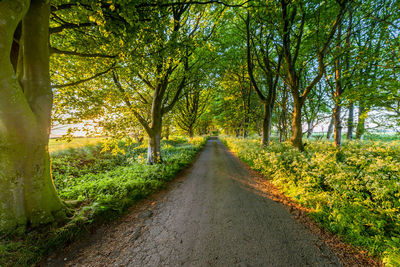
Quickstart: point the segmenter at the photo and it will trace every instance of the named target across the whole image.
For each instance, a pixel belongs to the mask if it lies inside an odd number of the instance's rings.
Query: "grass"
[[[392,133],[366,133],[361,141],[373,141],[390,142],[398,140],[400,140],[400,134]],[[313,134],[310,139],[310,140],[305,138],[304,139],[305,142],[312,140],[313,141],[328,141],[326,137],[326,133],[320,133],[316,132],[318,133],[313,133]],[[342,136],[342,142],[344,143],[348,142],[346,133],[345,135],[344,133]],[[333,137],[334,139],[333,133],[331,139],[329,139],[329,141],[333,142],[334,141]],[[351,142],[355,141],[355,134],[353,137],[354,140],[349,142]],[[275,139],[278,140],[277,136]]]
[[[160,189],[169,181],[175,177],[177,173],[191,163],[197,153],[206,142],[206,138],[198,137],[189,140],[185,138],[174,138],[162,141],[162,148],[163,164],[159,164],[150,166],[145,163],[147,145],[138,143],[127,143],[122,141],[117,144],[118,148],[104,153],[104,147],[100,144],[86,146],[79,148],[72,147],[51,153],[54,182],[60,197],[70,204],[71,215],[66,222],[50,224],[38,229],[29,229],[25,235],[13,235],[3,236],[0,242],[0,266],[30,266],[38,263],[48,254],[67,243],[71,242],[100,223],[114,219],[121,215],[126,209],[137,201]],[[112,151],[120,151],[121,153],[113,154]]]
[[[102,137],[80,137],[78,138],[74,138],[71,140],[57,139],[53,139],[53,138],[49,140],[49,151],[50,153],[71,148],[79,148],[90,145],[95,145],[100,143],[104,141],[106,139]]]
[[[307,141],[306,151],[302,153],[291,147],[289,143],[283,143],[273,142],[269,148],[260,147],[260,139],[247,139],[227,137],[221,137],[227,146],[252,168],[261,172],[280,188],[282,192],[300,204],[314,211],[310,215],[324,227],[332,232],[342,236],[344,240],[355,245],[368,249],[371,255],[380,256],[387,266],[400,266],[400,141],[384,142],[376,141],[354,142],[346,142],[339,152],[330,141]]]

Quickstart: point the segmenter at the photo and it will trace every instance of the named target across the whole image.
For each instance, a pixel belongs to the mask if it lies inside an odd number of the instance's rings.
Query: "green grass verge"
[[[62,199],[79,206],[78,208],[71,208],[72,216],[65,222],[45,226],[39,229],[32,229],[23,235],[3,236],[0,242],[0,266],[30,266],[41,261],[47,255],[65,244],[75,240],[84,233],[99,224],[119,217],[126,209],[137,201],[160,189],[169,181],[175,177],[178,172],[191,163],[197,153],[206,142],[206,138],[198,137],[190,140],[183,138],[177,138],[162,141],[162,153],[164,164],[147,166],[144,161],[146,155],[147,145],[137,144],[127,145],[120,141],[119,150],[125,152],[114,155],[109,152],[103,152],[101,144],[88,146],[81,148],[71,148],[51,154],[54,183]]]
[[[380,256],[387,266],[400,266],[400,142],[350,142],[345,144],[339,152],[331,142],[307,142],[306,151],[302,153],[292,148],[290,144],[273,142],[269,148],[260,147],[260,140],[225,137],[220,137],[223,141],[235,154],[252,168],[261,172],[283,191],[282,192],[301,204],[313,210],[311,216],[327,229],[343,237],[345,241],[368,249],[372,255]]]
[[[84,147],[90,145],[95,145],[100,143],[104,141],[106,138],[100,137],[79,137],[75,138],[70,139],[72,140],[56,139],[49,139],[49,151],[50,153],[71,148],[79,148]]]

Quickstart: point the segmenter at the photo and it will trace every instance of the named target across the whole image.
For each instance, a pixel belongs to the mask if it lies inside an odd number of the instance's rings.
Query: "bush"
[[[54,181],[61,198],[69,200],[75,200],[94,203],[94,205],[106,209],[110,208],[115,209],[122,209],[132,201],[143,197],[161,187],[168,180],[175,176],[178,171],[191,162],[194,156],[200,148],[205,142],[204,138],[188,140],[181,138],[177,138],[170,140],[166,140],[162,142],[162,157],[165,164],[149,165],[145,164],[146,152],[147,147],[138,144],[124,148],[125,153],[114,156],[110,152],[100,153],[100,147],[92,148],[85,148],[85,153],[78,153],[79,149],[72,153],[66,153],[67,156],[57,154],[54,158],[60,160],[55,167],[53,162],[54,176]],[[122,201],[125,205],[120,205]]]

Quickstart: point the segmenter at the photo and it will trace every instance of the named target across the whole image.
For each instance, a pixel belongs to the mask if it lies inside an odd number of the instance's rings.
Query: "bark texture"
[[[268,146],[270,142],[271,131],[272,119],[273,105],[267,104],[269,103],[264,102],[264,114],[262,126],[262,144]]]
[[[333,115],[335,128],[334,131],[334,142],[336,147],[340,149],[342,142],[342,132],[341,109],[341,99],[340,99],[343,92],[342,81],[342,73],[341,58],[340,56],[336,59],[335,66],[335,88],[334,97],[335,105]],[[341,34],[341,25],[339,25],[338,30],[337,37],[337,41],[338,43],[336,49],[339,55],[341,52],[341,48],[340,44],[342,35]]]
[[[356,134],[355,138],[358,140],[362,140],[364,136],[365,130],[365,121],[368,115],[368,112],[365,107],[363,103],[360,103],[359,110],[357,127],[356,130]]]
[[[151,130],[148,132],[149,138],[148,148],[147,161],[148,164],[157,164],[162,162],[161,151],[161,144],[162,124],[162,120],[161,105],[162,107],[161,99],[155,97],[153,102],[152,109],[152,114],[151,118],[152,120],[152,124],[150,127]]]
[[[302,129],[302,113],[301,115],[303,105],[302,101],[296,100],[294,102],[294,108],[292,120],[292,135],[290,140],[293,147],[295,147],[302,151],[304,150],[304,146],[302,140],[302,134],[303,136]]]
[[[0,56],[0,198],[0,231],[9,231],[21,226],[29,225],[34,226],[52,221],[57,217],[64,217],[64,207],[55,190],[51,175],[48,148],[48,143],[52,103],[52,93],[50,88],[49,67],[48,38],[49,16],[50,8],[46,1],[40,0],[26,1],[9,0],[0,2]],[[22,35],[20,40],[19,57],[17,68],[12,64],[10,54],[13,43],[13,36],[18,25],[22,20]],[[20,71],[18,80],[15,70]]]

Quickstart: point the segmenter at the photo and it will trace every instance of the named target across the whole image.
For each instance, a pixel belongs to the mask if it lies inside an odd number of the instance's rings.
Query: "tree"
[[[325,70],[326,83],[330,91],[331,96],[334,103],[333,114],[332,114],[334,130],[334,142],[336,147],[340,149],[342,142],[342,123],[341,112],[344,100],[344,94],[350,86],[355,69],[355,63],[352,68],[350,67],[351,53],[351,45],[352,29],[353,25],[352,20],[352,12],[349,4],[348,11],[349,16],[348,20],[339,25],[336,36],[335,48],[331,54],[332,57],[331,70],[334,74],[328,77],[326,73],[328,66]],[[349,116],[350,131],[352,136],[352,113]],[[343,31],[343,27],[347,27],[346,32],[344,37]],[[332,82],[331,79],[332,77],[334,77]],[[350,103],[350,108],[352,107]]]
[[[283,58],[285,63],[284,72],[284,82],[288,84],[293,98],[294,106],[292,121],[292,134],[291,141],[292,145],[302,151],[304,148],[302,141],[302,109],[305,102],[312,89],[321,79],[323,75],[325,66],[324,59],[337,28],[340,24],[345,11],[346,1],[338,1],[337,4],[331,2],[327,2],[322,5],[314,5],[310,2],[305,5],[302,1],[296,2],[281,0],[281,33],[283,54]],[[315,63],[318,67],[315,75],[309,84],[303,86],[300,82],[301,73],[309,62]],[[326,35],[322,33],[321,28],[329,28]],[[331,18],[333,14],[334,19],[333,23],[330,19],[324,20],[321,18]],[[311,31],[310,27],[316,27],[317,31]],[[305,40],[309,41],[305,44]]]
[[[130,77],[125,77],[125,82],[121,83],[114,71],[113,79],[115,84],[121,93],[126,104],[137,119],[141,123],[149,137],[148,154],[147,160],[149,164],[160,163],[162,160],[160,146],[163,116],[170,112],[181,97],[182,92],[190,81],[190,77],[189,72],[194,71],[202,61],[195,56],[195,52],[198,51],[199,42],[204,42],[208,30],[199,25],[205,21],[204,14],[204,9],[196,13],[190,12],[191,4],[184,5],[160,8],[163,15],[158,19],[157,16],[153,16],[152,28],[144,27],[140,34],[141,38],[136,40],[140,45],[131,53],[132,61],[123,63],[131,67],[131,72],[136,83],[142,88],[147,88],[141,92],[140,90],[131,88],[130,92],[135,92],[136,95],[142,95],[141,97],[150,109],[148,119],[136,110],[136,106],[129,101],[124,84],[127,85]],[[141,58],[141,61],[135,61],[134,58]],[[194,24],[187,23],[193,19]],[[206,32],[201,34],[200,28]],[[154,39],[154,43],[149,41]],[[145,91],[146,96],[142,96]],[[133,80],[129,83],[133,84]]]
[[[310,139],[313,133],[315,127],[327,118],[327,116],[330,112],[326,94],[326,89],[320,81],[316,86],[316,90],[313,90],[310,94],[304,106],[304,114],[305,120],[307,124],[307,131],[306,129],[307,138]]]
[[[184,93],[182,98],[177,105],[175,120],[178,126],[187,133],[189,137],[194,137],[194,130],[198,124],[200,118],[206,110],[208,103],[210,99],[210,94],[208,90],[210,88],[204,88],[204,86],[198,78],[189,85],[187,89]]]
[[[279,134],[279,142],[283,142],[287,140],[288,139],[289,131],[289,123],[290,125],[289,118],[291,113],[290,109],[291,107],[289,101],[289,94],[288,90],[287,85],[284,84],[282,89],[279,93],[276,101],[277,103],[276,108],[276,112],[274,113],[278,114],[278,124],[277,126]]]
[[[263,20],[259,17],[263,17],[271,18],[273,12],[269,12],[258,14],[258,20],[259,24],[256,28],[257,33],[251,33],[251,18],[249,10],[245,21],[246,27],[247,67],[248,65],[248,72],[252,86],[263,104],[264,108],[264,114],[262,122],[262,137],[261,141],[262,145],[269,146],[271,133],[273,111],[276,99],[280,70],[282,59],[282,51],[277,48],[275,52],[273,47],[277,47],[276,32],[272,23]],[[257,59],[257,64],[262,71],[262,77],[266,85],[262,86],[256,80],[254,72],[254,64],[252,58],[252,47]],[[267,6],[266,11],[274,10]],[[262,87],[266,88],[266,93],[263,93]]]
[[[142,126],[149,138],[148,163],[152,164],[162,162],[160,145],[163,122],[163,116],[170,112],[180,98],[185,87],[190,81],[188,73],[203,62],[195,56],[196,51],[205,44],[207,39],[212,33],[212,28],[207,21],[214,14],[207,5],[194,6],[190,3],[183,3],[175,4],[160,2],[153,5],[148,1],[135,2],[127,1],[127,3],[113,3],[113,8],[107,3],[86,7],[90,12],[95,11],[90,17],[98,24],[97,28],[90,28],[95,32],[86,38],[96,36],[94,43],[98,43],[102,47],[111,47],[112,54],[118,57],[98,57],[87,63],[82,63],[93,73],[87,78],[83,79],[84,83],[68,83],[61,77],[62,85],[76,85],[60,91],[60,101],[63,105],[60,112],[79,111],[82,116],[76,116],[80,119],[100,119],[115,111],[107,107],[118,106],[117,112],[122,112],[130,118],[134,117],[136,121]],[[106,51],[85,51],[84,54],[98,55]],[[77,69],[78,64],[74,63],[68,67],[72,70]],[[101,67],[97,68],[90,67],[90,64]],[[104,60],[108,66],[102,67]],[[125,124],[121,124],[119,128],[124,128]],[[73,42],[80,41],[74,37]],[[66,95],[70,100],[64,101]],[[71,50],[66,47],[61,50]],[[130,14],[134,15],[132,20]]]
[[[50,170],[50,160],[48,150],[48,144],[52,103],[52,92],[50,87],[48,38],[49,34],[49,18],[50,6],[46,0],[2,0],[0,4],[0,66],[0,187],[0,231],[9,231],[20,225],[27,225],[34,226],[52,221],[56,218],[65,217],[64,206],[56,193],[53,183]],[[13,49],[12,60],[10,60],[10,52],[13,45],[14,35],[19,36],[19,28],[21,32],[18,42],[18,49]]]

